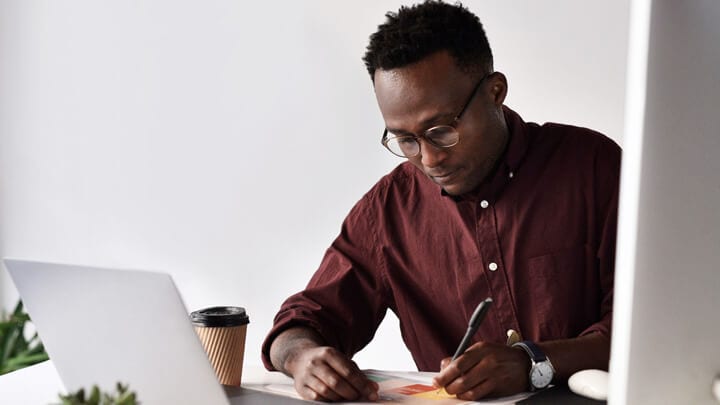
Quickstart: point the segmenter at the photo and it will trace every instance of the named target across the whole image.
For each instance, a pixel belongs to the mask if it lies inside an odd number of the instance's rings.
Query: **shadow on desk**
[[[224,386],[225,392],[231,405],[297,405],[311,403],[315,403],[312,401],[304,401],[297,399],[276,395],[249,389],[238,387],[234,387]]]
[[[525,400],[518,402],[518,404],[539,405],[553,405],[557,404],[568,405],[583,405],[606,404],[606,401],[599,401],[580,396],[570,391],[567,385],[558,385],[537,394]]]
[[[556,386],[535,395],[525,400],[518,402],[518,404],[541,405],[585,405],[604,404],[607,402],[594,400],[580,396],[571,392],[567,386]],[[237,387],[224,387],[232,405],[262,405],[260,404],[294,405],[304,403],[318,403],[311,401],[304,401]]]

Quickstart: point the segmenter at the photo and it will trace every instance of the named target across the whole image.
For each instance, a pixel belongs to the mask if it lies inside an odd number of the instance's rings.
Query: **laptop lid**
[[[5,259],[4,263],[10,274],[65,387],[70,391],[97,384],[103,389],[112,390],[118,381],[128,384],[145,404],[229,404],[225,394],[217,379],[190,321],[182,299],[171,277],[167,274],[143,271],[121,270]]]

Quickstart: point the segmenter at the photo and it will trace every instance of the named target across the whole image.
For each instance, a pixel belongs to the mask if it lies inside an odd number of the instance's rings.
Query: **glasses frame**
[[[460,133],[457,128],[459,124],[460,119],[471,103],[484,80],[489,77],[492,73],[484,75],[477,83],[458,114],[454,118],[450,124],[442,125],[437,125],[427,129],[420,135],[413,134],[388,137],[388,128],[384,129],[381,139],[381,144],[394,155],[404,158],[411,158],[417,156],[421,153],[421,145],[419,141],[420,138],[425,139],[430,144],[438,148],[449,148],[458,144],[460,139]],[[397,139],[399,138],[413,138],[418,145],[418,152],[411,156],[397,154],[390,149],[387,144],[392,139]],[[427,136],[428,133],[443,127],[452,127],[458,135],[457,141],[450,145],[439,145],[432,141],[432,139]]]

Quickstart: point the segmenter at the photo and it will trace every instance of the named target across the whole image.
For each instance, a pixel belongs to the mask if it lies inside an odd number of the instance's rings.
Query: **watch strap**
[[[543,351],[532,341],[521,341],[523,342],[518,342],[512,345],[512,347],[520,347],[525,350],[533,361],[533,362],[538,363],[546,360],[547,358]]]

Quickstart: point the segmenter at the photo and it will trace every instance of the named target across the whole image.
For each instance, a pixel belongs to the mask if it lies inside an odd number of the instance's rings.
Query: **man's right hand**
[[[342,353],[331,347],[322,345],[322,341],[319,335],[311,329],[300,327],[296,327],[284,331],[275,338],[270,349],[271,360],[274,367],[293,378],[296,391],[305,399],[324,401],[377,400],[378,384],[367,379],[355,363]]]

